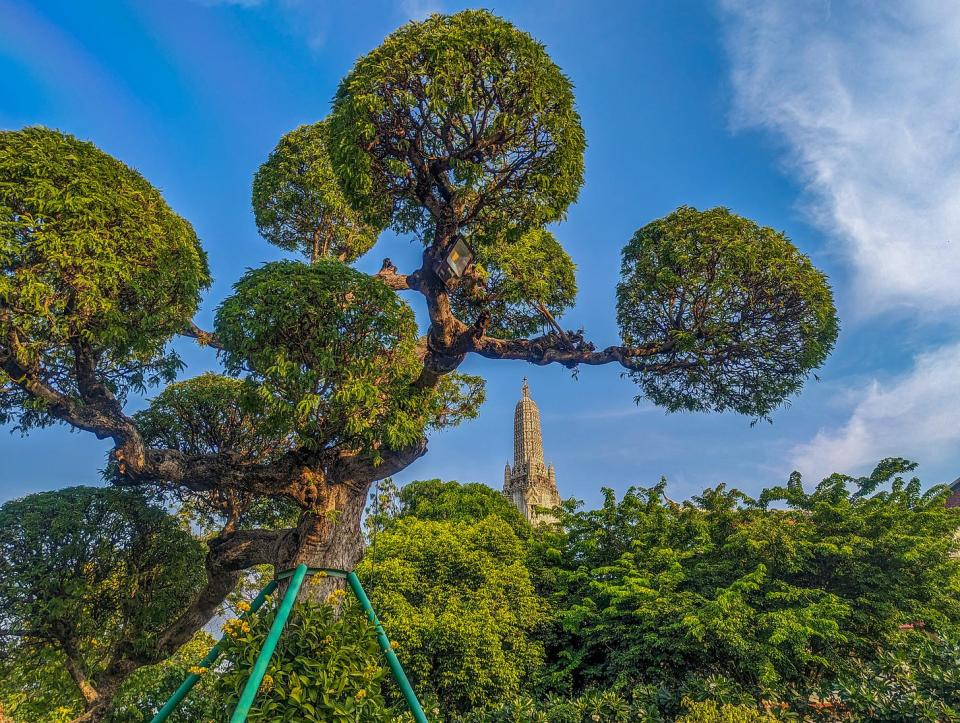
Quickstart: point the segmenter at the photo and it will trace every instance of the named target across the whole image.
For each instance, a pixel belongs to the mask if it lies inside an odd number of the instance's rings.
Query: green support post
[[[373,609],[371,604],[355,572],[349,572],[346,577],[351,588],[366,613],[369,620],[374,626],[379,644],[386,657],[388,664],[416,722],[421,723],[429,723],[415,693],[411,686],[383,628]]]
[[[262,649],[257,659],[237,705],[230,719],[230,723],[243,723],[246,719],[260,686],[270,660],[282,633],[308,569],[307,565],[301,563],[295,570]]]
[[[191,673],[152,719],[150,723],[161,723],[167,719],[173,711],[188,694],[200,678],[198,675]],[[250,611],[241,615],[241,620],[253,614],[262,606],[266,599],[276,588],[279,583],[273,579],[258,595],[251,603]],[[210,668],[220,654],[222,647],[222,638],[211,649],[205,658],[199,663],[197,667]]]

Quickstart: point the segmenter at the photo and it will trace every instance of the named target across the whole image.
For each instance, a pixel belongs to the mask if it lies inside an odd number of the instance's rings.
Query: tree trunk
[[[295,530],[280,548],[276,568],[277,573],[292,569],[302,563],[314,568],[325,568],[352,571],[359,562],[364,552],[364,542],[361,530],[361,518],[372,482],[326,484],[321,499],[315,508],[302,514]],[[321,601],[332,591],[344,587],[345,583],[342,579],[326,577],[315,577],[304,584],[298,599]]]
[[[105,719],[110,710],[114,698],[125,676],[118,678],[110,678],[98,682],[95,700],[88,700],[85,712],[71,721],[71,723],[97,723]]]

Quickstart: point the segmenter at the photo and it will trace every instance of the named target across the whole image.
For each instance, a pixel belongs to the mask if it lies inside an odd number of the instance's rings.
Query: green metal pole
[[[348,572],[347,580],[352,590],[364,609],[370,622],[374,625],[377,636],[378,642],[386,657],[389,666],[399,687],[404,696],[416,723],[429,723],[425,715],[414,691],[408,680],[400,663],[392,648],[389,640],[377,617],[367,596],[354,572]]]
[[[152,719],[150,723],[160,723],[166,720],[187,695],[200,678],[198,675],[191,673]],[[275,590],[278,584],[277,580],[271,580],[251,603],[250,610],[239,617],[243,619],[257,611],[263,604],[267,596]],[[222,639],[216,643],[203,660],[199,662],[198,667],[209,668],[217,659],[221,651]]]
[[[230,719],[230,723],[243,723],[246,719],[260,686],[271,658],[293,606],[308,569],[306,564],[300,564],[296,569],[291,579],[285,595],[277,611],[276,616],[260,653],[256,661],[237,705]]]

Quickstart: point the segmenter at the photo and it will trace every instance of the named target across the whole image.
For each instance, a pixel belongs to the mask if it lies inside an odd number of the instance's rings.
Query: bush
[[[813,693],[797,702],[813,720],[856,720],[865,718],[887,721],[960,721],[960,639],[956,635],[938,636],[908,631],[889,648],[880,651],[873,661],[854,660],[835,680],[822,685]]]
[[[308,723],[393,721],[396,712],[384,700],[383,687],[386,671],[373,629],[357,604],[341,604],[344,592],[336,591],[322,604],[305,601],[298,604],[281,637],[249,716],[248,721],[304,721]],[[244,620],[229,620],[224,626],[224,658],[227,664],[220,677],[216,694],[226,708],[215,720],[225,720],[236,704],[264,642],[275,615],[275,604],[268,603],[257,613]]]

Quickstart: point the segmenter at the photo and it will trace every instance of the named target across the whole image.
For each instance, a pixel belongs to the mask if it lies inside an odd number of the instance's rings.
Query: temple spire
[[[541,422],[539,409],[529,394],[529,385],[525,377],[522,387],[523,396],[516,406],[514,422],[514,467],[519,468],[524,465],[537,462],[542,464],[544,459],[542,440]]]
[[[546,465],[544,459],[540,412],[530,393],[529,381],[524,377],[521,389],[522,395],[515,408],[514,423],[514,463],[512,468],[507,464],[504,474],[504,493],[530,522],[548,522],[555,521],[552,514],[537,511],[538,508],[552,509],[561,503],[556,485],[553,465]]]

